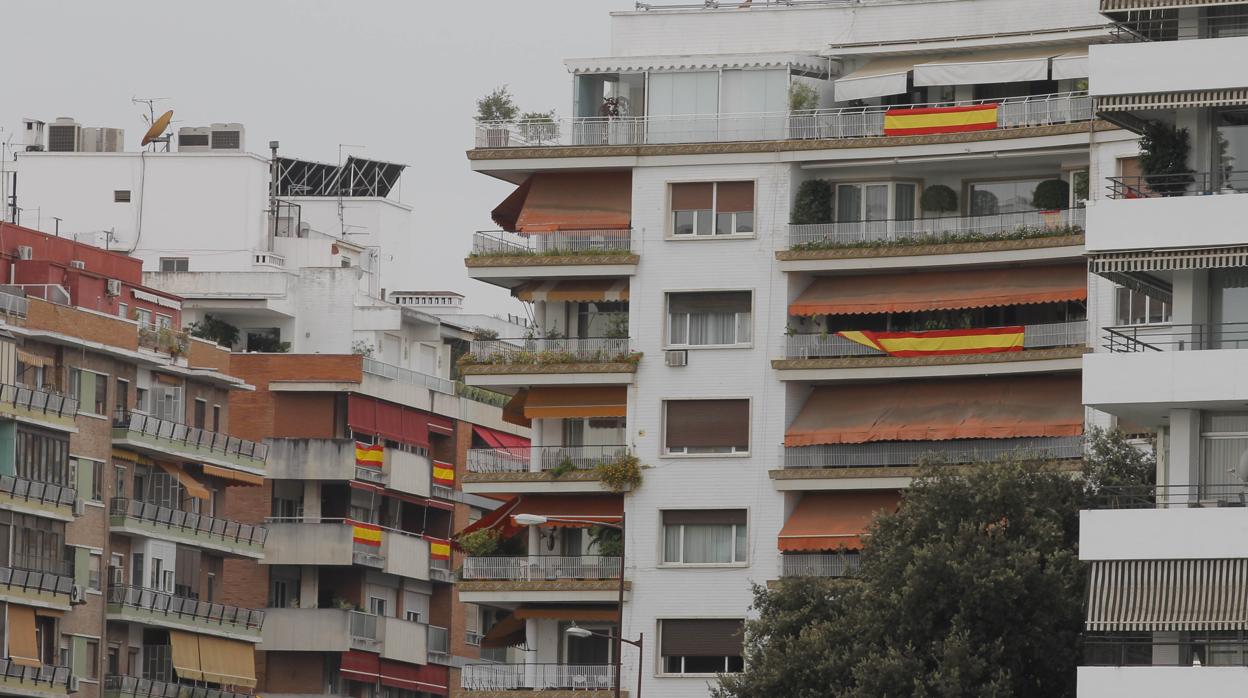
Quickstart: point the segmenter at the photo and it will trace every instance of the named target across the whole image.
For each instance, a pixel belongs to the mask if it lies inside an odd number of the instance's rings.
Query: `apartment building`
[[[0,693],[25,696],[176,695],[180,684],[195,683],[204,693],[250,692],[256,681],[253,652],[260,639],[263,609],[239,606],[227,571],[254,565],[263,554],[264,530],[228,519],[224,513],[240,491],[258,486],[265,474],[265,446],[235,437],[230,428],[229,394],[251,388],[230,372],[229,352],[174,330],[180,326],[181,298],[142,285],[140,261],[12,225],[0,224],[0,336],[0,424],[4,455],[0,462],[0,593],[5,607]]]
[[[1085,356],[1083,401],[1136,432],[1156,434],[1157,486],[1108,493],[1100,509],[1081,514],[1080,556],[1091,563],[1085,665],[1079,669],[1079,696],[1161,696],[1181,691],[1208,696],[1241,695],[1248,685],[1244,638],[1245,550],[1238,532],[1243,524],[1248,424],[1242,380],[1245,260],[1240,208],[1248,203],[1239,159],[1245,152],[1245,77],[1229,68],[1248,46],[1244,25],[1248,12],[1246,3],[1145,3],[1104,0],[1099,7],[1120,40],[1090,52],[1092,94],[1098,113],[1146,136],[1138,149],[1094,142],[1091,169],[1097,195],[1087,208],[1087,248],[1098,312],[1097,352]],[[1149,163],[1166,147],[1174,148],[1169,171]]]
[[[893,507],[925,455],[957,463],[1019,452],[1076,467],[1085,420],[1080,388],[1089,321],[1083,202],[1091,196],[1089,143],[1131,151],[1136,135],[1094,115],[1088,88],[1088,48],[1112,39],[1095,7],[1075,0],[1047,3],[983,0],[975,2],[742,3],[671,6],[648,4],[611,15],[611,55],[565,61],[572,83],[571,117],[550,122],[479,122],[468,160],[474,170],[517,186],[491,213],[500,230],[476,232],[467,272],[533,305],[534,333],[475,342],[461,369],[468,384],[511,394],[505,417],[532,426],[532,447],[485,443],[469,452],[465,491],[508,496],[507,504],[466,531],[496,530],[498,549],[464,560],[460,597],[491,608],[483,643],[511,648],[463,671],[460,688],[467,696],[616,689],[615,657],[624,659],[620,688],[667,696],[701,696],[717,672],[739,670],[751,585],[787,575],[852,575],[864,530],[875,512]]]

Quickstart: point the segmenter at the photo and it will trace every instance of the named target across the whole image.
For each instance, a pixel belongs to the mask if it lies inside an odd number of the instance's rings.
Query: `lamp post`
[[[536,514],[517,514],[513,518],[516,524],[524,526],[542,525],[551,522],[594,525],[610,528],[620,532],[620,562],[617,612],[617,636],[611,636],[614,644],[614,697],[621,698],[621,676],[622,668],[621,645],[622,638],[618,633],[622,633],[624,592],[625,588],[624,572],[625,552],[625,519],[622,511],[619,524],[614,524],[584,519],[545,516]],[[640,688],[640,659],[639,661],[639,692]],[[640,641],[633,643],[629,641],[640,648]]]
[[[639,652],[638,663],[637,692],[636,698],[640,698],[642,685],[642,668],[644,633],[639,633],[637,640],[631,640],[620,635],[613,635],[595,632],[578,626],[574,623],[564,631],[569,635],[579,638],[587,638],[593,636],[604,637],[613,641],[618,649],[620,641],[637,647]],[[617,655],[615,664],[616,668],[616,683],[615,691],[618,696],[620,691],[619,680],[619,669],[622,658]]]

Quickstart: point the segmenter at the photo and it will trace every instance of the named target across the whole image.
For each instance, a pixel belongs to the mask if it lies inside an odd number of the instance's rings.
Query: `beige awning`
[[[1190,91],[1099,96],[1095,100],[1095,110],[1101,112],[1172,109],[1248,105],[1248,89],[1222,89]]]
[[[512,290],[512,295],[519,300],[527,302],[545,301],[550,302],[558,301],[567,302],[609,302],[629,300],[629,279],[581,279],[536,281],[528,282]]]
[[[913,80],[915,86],[966,85],[1018,82],[1049,79],[1049,61],[1064,50],[1060,47],[1030,47],[1014,49],[945,56],[915,65]]]
[[[1053,80],[1087,78],[1089,74],[1088,63],[1088,46],[1084,46],[1069,50],[1053,58],[1051,62],[1051,76]]]
[[[198,635],[200,660],[204,681],[234,686],[255,687],[256,683],[254,657],[256,648],[250,643],[236,640]]]
[[[856,70],[834,81],[834,93],[836,102],[841,102],[906,93],[909,74],[915,63],[923,58],[914,56],[879,58],[872,60]]]
[[[1248,623],[1248,559],[1183,559],[1179,560],[1124,560],[1094,561],[1091,568],[1087,609],[1086,630],[1094,632],[1151,632],[1247,630]]]
[[[18,665],[30,667],[39,667],[43,665],[39,657],[36,631],[35,608],[9,603],[7,607],[7,615],[9,658]]]
[[[18,360],[30,366],[43,367],[53,367],[55,363],[53,359],[36,354],[19,348],[16,353]]]
[[[200,681],[204,680],[200,659],[199,635],[188,632],[170,629],[169,633],[172,657],[171,661],[178,678],[188,681]]]

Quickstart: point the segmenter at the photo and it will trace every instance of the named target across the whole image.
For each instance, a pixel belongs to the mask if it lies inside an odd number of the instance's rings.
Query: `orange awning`
[[[813,281],[789,307],[790,316],[837,315],[945,310],[1087,300],[1087,271],[1083,264],[1011,268],[939,271],[902,274],[820,277]]]
[[[37,641],[36,622],[36,608],[9,603],[7,609],[8,646],[9,658],[16,664],[28,667],[42,667]]]
[[[516,505],[509,513],[510,520],[514,523],[514,516],[521,514],[531,514],[545,516],[554,519],[574,519],[578,522],[552,520],[544,525],[562,527],[587,527],[595,523],[619,523],[623,514],[623,500],[622,496],[602,495],[525,495],[520,497]]]
[[[627,390],[625,386],[608,386],[606,387],[534,387],[529,389],[524,408],[524,416],[530,419],[549,419],[607,417],[626,417]]]
[[[512,290],[512,295],[522,301],[530,302],[537,301],[592,302],[627,301],[629,297],[629,280],[625,279],[581,279],[554,281],[535,281],[526,283]]]
[[[157,464],[160,468],[173,477],[178,481],[190,496],[199,499],[210,499],[210,491],[201,483],[196,480],[188,473],[174,464],[158,460]]]
[[[1029,376],[933,380],[816,387],[786,432],[785,447],[886,441],[934,441],[956,439],[1069,436],[1082,434],[1084,421],[1079,375],[1067,376]]]
[[[513,613],[501,618],[486,632],[481,641],[481,646],[485,648],[498,648],[524,644],[526,640],[526,621]]]
[[[262,476],[252,474],[204,464],[202,467],[203,471],[206,475],[210,475],[227,480],[235,484],[253,486],[262,486],[264,481]]]
[[[783,551],[831,551],[839,548],[858,549],[862,547],[862,536],[876,513],[882,510],[895,511],[900,500],[900,494],[895,491],[858,491],[854,492],[809,492],[805,493],[779,533],[778,548]]]
[[[517,609],[514,613],[515,617],[523,619],[548,619],[579,622],[614,622],[618,620],[618,611],[612,608],[594,607],[590,608],[564,605],[526,605]]]
[[[631,223],[631,197],[632,193],[631,172],[611,172],[541,173],[532,175],[492,211],[492,217],[499,226],[508,231],[528,233],[543,233],[564,230],[591,230],[628,229]]]

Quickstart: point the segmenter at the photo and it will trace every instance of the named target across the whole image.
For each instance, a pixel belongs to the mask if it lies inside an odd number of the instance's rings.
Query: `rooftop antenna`
[[[340,223],[340,238],[345,238],[347,228],[344,217],[344,205],[342,193],[342,185],[343,148],[364,148],[367,146],[351,144],[344,144],[340,143],[338,146],[338,159],[339,179],[337,187],[337,201],[338,215]]]
[[[148,108],[148,114],[143,117],[145,121],[149,126],[141,141],[141,147],[152,145],[152,151],[156,152],[156,143],[163,143],[163,152],[169,152],[171,137],[171,133],[164,133],[172,121],[173,111],[169,109],[158,117],[155,113],[155,103],[159,101],[166,101],[168,98],[140,98],[134,97],[131,102],[135,104],[145,104]]]

